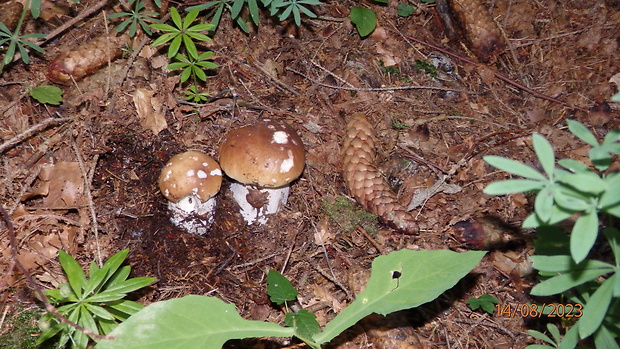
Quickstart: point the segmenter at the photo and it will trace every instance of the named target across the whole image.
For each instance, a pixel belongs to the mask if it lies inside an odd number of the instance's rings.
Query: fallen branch
[[[35,134],[38,132],[43,130],[52,125],[64,123],[75,119],[71,117],[67,117],[65,118],[49,118],[44,120],[38,124],[31,127],[9,140],[0,145],[0,154],[4,153],[5,151]]]

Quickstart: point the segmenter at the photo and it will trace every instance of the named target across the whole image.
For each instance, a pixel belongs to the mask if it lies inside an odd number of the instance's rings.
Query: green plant
[[[370,9],[359,7],[353,7],[350,11],[350,18],[351,22],[355,25],[359,35],[362,37],[368,36],[375,29],[377,21],[376,15],[374,11]]]
[[[121,266],[128,253],[126,249],[110,257],[101,268],[91,261],[88,279],[76,260],[64,251],[59,250],[59,260],[68,280],[68,284],[61,284],[58,289],[52,289],[46,290],[46,295],[62,316],[97,335],[110,333],[120,322],[124,321],[131,315],[143,308],[141,304],[125,299],[126,294],[147,286],[156,280],[151,277],[142,277],[127,279],[131,270],[130,266]],[[41,319],[39,323],[43,331],[37,343],[42,343],[54,337],[58,337],[57,348],[63,348],[70,342],[72,348],[86,348],[89,341],[88,335],[65,323],[61,323],[52,313],[47,313]]]
[[[40,85],[35,87],[30,90],[30,96],[36,100],[41,103],[55,105],[60,105],[62,102],[62,98],[63,90],[55,86],[47,85]]]
[[[40,33],[33,33],[20,35],[21,28],[25,17],[29,8],[30,1],[26,0],[26,1],[14,32],[11,32],[5,24],[0,22],[0,48],[7,42],[10,43],[4,52],[4,57],[0,65],[0,74],[3,70],[5,65],[6,65],[13,61],[16,51],[19,51],[22,60],[25,64],[29,64],[30,60],[28,53],[27,47],[44,54],[46,52],[38,45],[28,40],[28,39],[45,37]]]
[[[337,315],[321,331],[313,314],[303,310],[293,314],[287,310],[285,323],[288,327],[266,322],[245,320],[236,311],[234,305],[225,303],[218,298],[193,295],[151,304],[118,326],[111,334],[117,340],[102,340],[94,349],[133,348],[169,349],[180,348],[220,348],[229,339],[270,336],[281,337],[297,336],[315,349],[330,341],[343,331],[371,313],[386,314],[400,310],[416,307],[432,300],[448,289],[452,287],[476,265],[484,255],[484,251],[472,251],[461,253],[446,250],[430,251],[399,250],[375,259],[372,264],[371,276],[365,288],[347,308]],[[296,291],[284,277],[275,272],[270,272],[268,289],[272,300],[277,303],[286,303],[296,297]]]
[[[619,348],[614,344],[620,330],[620,275],[620,231],[614,227],[614,217],[620,217],[620,171],[608,171],[614,154],[620,154],[620,129],[608,132],[601,144],[585,126],[576,121],[568,120],[568,127],[571,133],[592,147],[588,154],[593,168],[573,159],[561,159],[556,162],[553,148],[543,136],[535,133],[532,137],[533,145],[544,174],[531,167],[513,160],[497,156],[485,156],[484,160],[493,166],[525,179],[512,179],[491,183],[483,192],[493,195],[527,192],[535,192],[534,211],[523,223],[524,228],[537,228],[536,255],[532,256],[533,267],[539,271],[542,281],[531,290],[531,295],[546,296],[561,294],[572,302],[570,310],[558,316],[573,317],[578,320],[566,333],[560,344],[560,348],[574,348],[580,340],[593,335],[596,347]],[[601,260],[587,258],[591,252],[599,235],[600,214],[603,219],[603,234],[607,241],[607,247],[613,256],[614,264],[607,262],[609,256],[604,253],[605,247],[599,253]],[[577,216],[569,237],[556,224]],[[543,304],[539,309],[546,310]]]
[[[396,7],[398,11],[397,13],[399,17],[407,17],[411,15],[415,12],[415,7],[405,3],[401,3]]]
[[[415,66],[417,70],[422,71],[427,74],[433,78],[437,78],[438,74],[437,73],[437,69],[434,65],[429,62],[425,60],[416,60],[415,62]]]
[[[121,22],[116,28],[116,32],[120,33],[124,31],[129,27],[129,34],[131,38],[135,36],[139,25],[147,35],[151,35],[152,33],[148,23],[146,22],[157,23],[160,21],[156,18],[159,13],[144,11],[146,4],[144,1],[136,0],[131,0],[127,1],[121,0],[119,3],[131,12],[121,12],[108,15],[108,17],[113,19],[115,18],[128,17]],[[161,7],[161,0],[154,1],[158,7]]]
[[[279,21],[285,21],[292,13],[296,26],[301,25],[301,13],[314,19],[316,15],[308,6],[323,4],[318,0],[260,0],[260,2],[256,0],[216,0],[187,8],[186,11],[197,11],[210,10],[206,17],[211,19],[211,24],[216,28],[218,27],[224,10],[228,10],[232,18],[235,22],[244,32],[249,33],[249,29],[244,19],[241,15],[242,9],[247,5],[249,12],[251,21],[257,26],[259,25],[259,7],[267,8],[271,16],[276,16]]]
[[[219,66],[208,59],[213,55],[213,51],[208,51],[200,53],[195,41],[202,42],[211,41],[210,37],[202,33],[213,28],[213,24],[193,24],[199,14],[199,10],[195,10],[191,11],[182,19],[175,7],[170,7],[170,13],[174,26],[162,23],[153,23],[150,27],[165,32],[151,44],[155,47],[165,44],[169,44],[167,52],[169,58],[173,58],[177,61],[169,64],[167,69],[182,69],[180,76],[180,83],[182,84],[189,80],[191,83],[190,87],[185,91],[188,100],[192,100],[196,102],[204,100],[208,97],[208,93],[198,91],[198,81],[206,82],[207,76],[203,69],[214,69]]]
[[[486,294],[484,294],[477,298],[469,298],[466,303],[470,308],[472,310],[476,310],[480,308],[490,314],[493,314],[496,306],[500,302],[496,297]]]

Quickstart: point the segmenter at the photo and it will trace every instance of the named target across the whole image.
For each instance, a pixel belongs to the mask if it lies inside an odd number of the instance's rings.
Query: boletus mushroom
[[[216,161],[208,155],[195,151],[188,151],[173,156],[163,168],[158,181],[159,187],[162,193],[168,200],[168,207],[171,212],[171,222],[176,226],[185,230],[190,233],[203,235],[207,232],[214,220],[214,211],[216,204],[215,196],[219,191],[222,181],[222,170]]]
[[[256,221],[261,225],[266,223],[268,219],[266,215],[278,212],[287,202],[290,189],[290,183],[300,176],[305,166],[305,150],[301,139],[292,127],[281,121],[270,119],[265,119],[255,124],[242,127],[229,132],[219,147],[220,164],[224,173],[234,181],[230,186],[234,199],[240,207],[240,211],[248,226]]]

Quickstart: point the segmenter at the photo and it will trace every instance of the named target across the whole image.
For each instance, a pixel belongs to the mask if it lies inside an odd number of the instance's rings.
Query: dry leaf
[[[154,91],[142,88],[138,88],[135,92],[133,98],[141,125],[146,129],[149,129],[156,135],[163,130],[167,128],[167,124],[162,112],[163,106],[159,98],[154,97],[155,92]]]

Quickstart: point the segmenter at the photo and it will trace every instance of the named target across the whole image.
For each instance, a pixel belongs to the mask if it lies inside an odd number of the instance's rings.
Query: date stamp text
[[[528,317],[532,318],[537,317],[581,317],[582,315],[583,305],[578,303],[576,304],[544,303],[540,304],[517,303],[515,304],[495,304],[495,315],[499,317]]]

